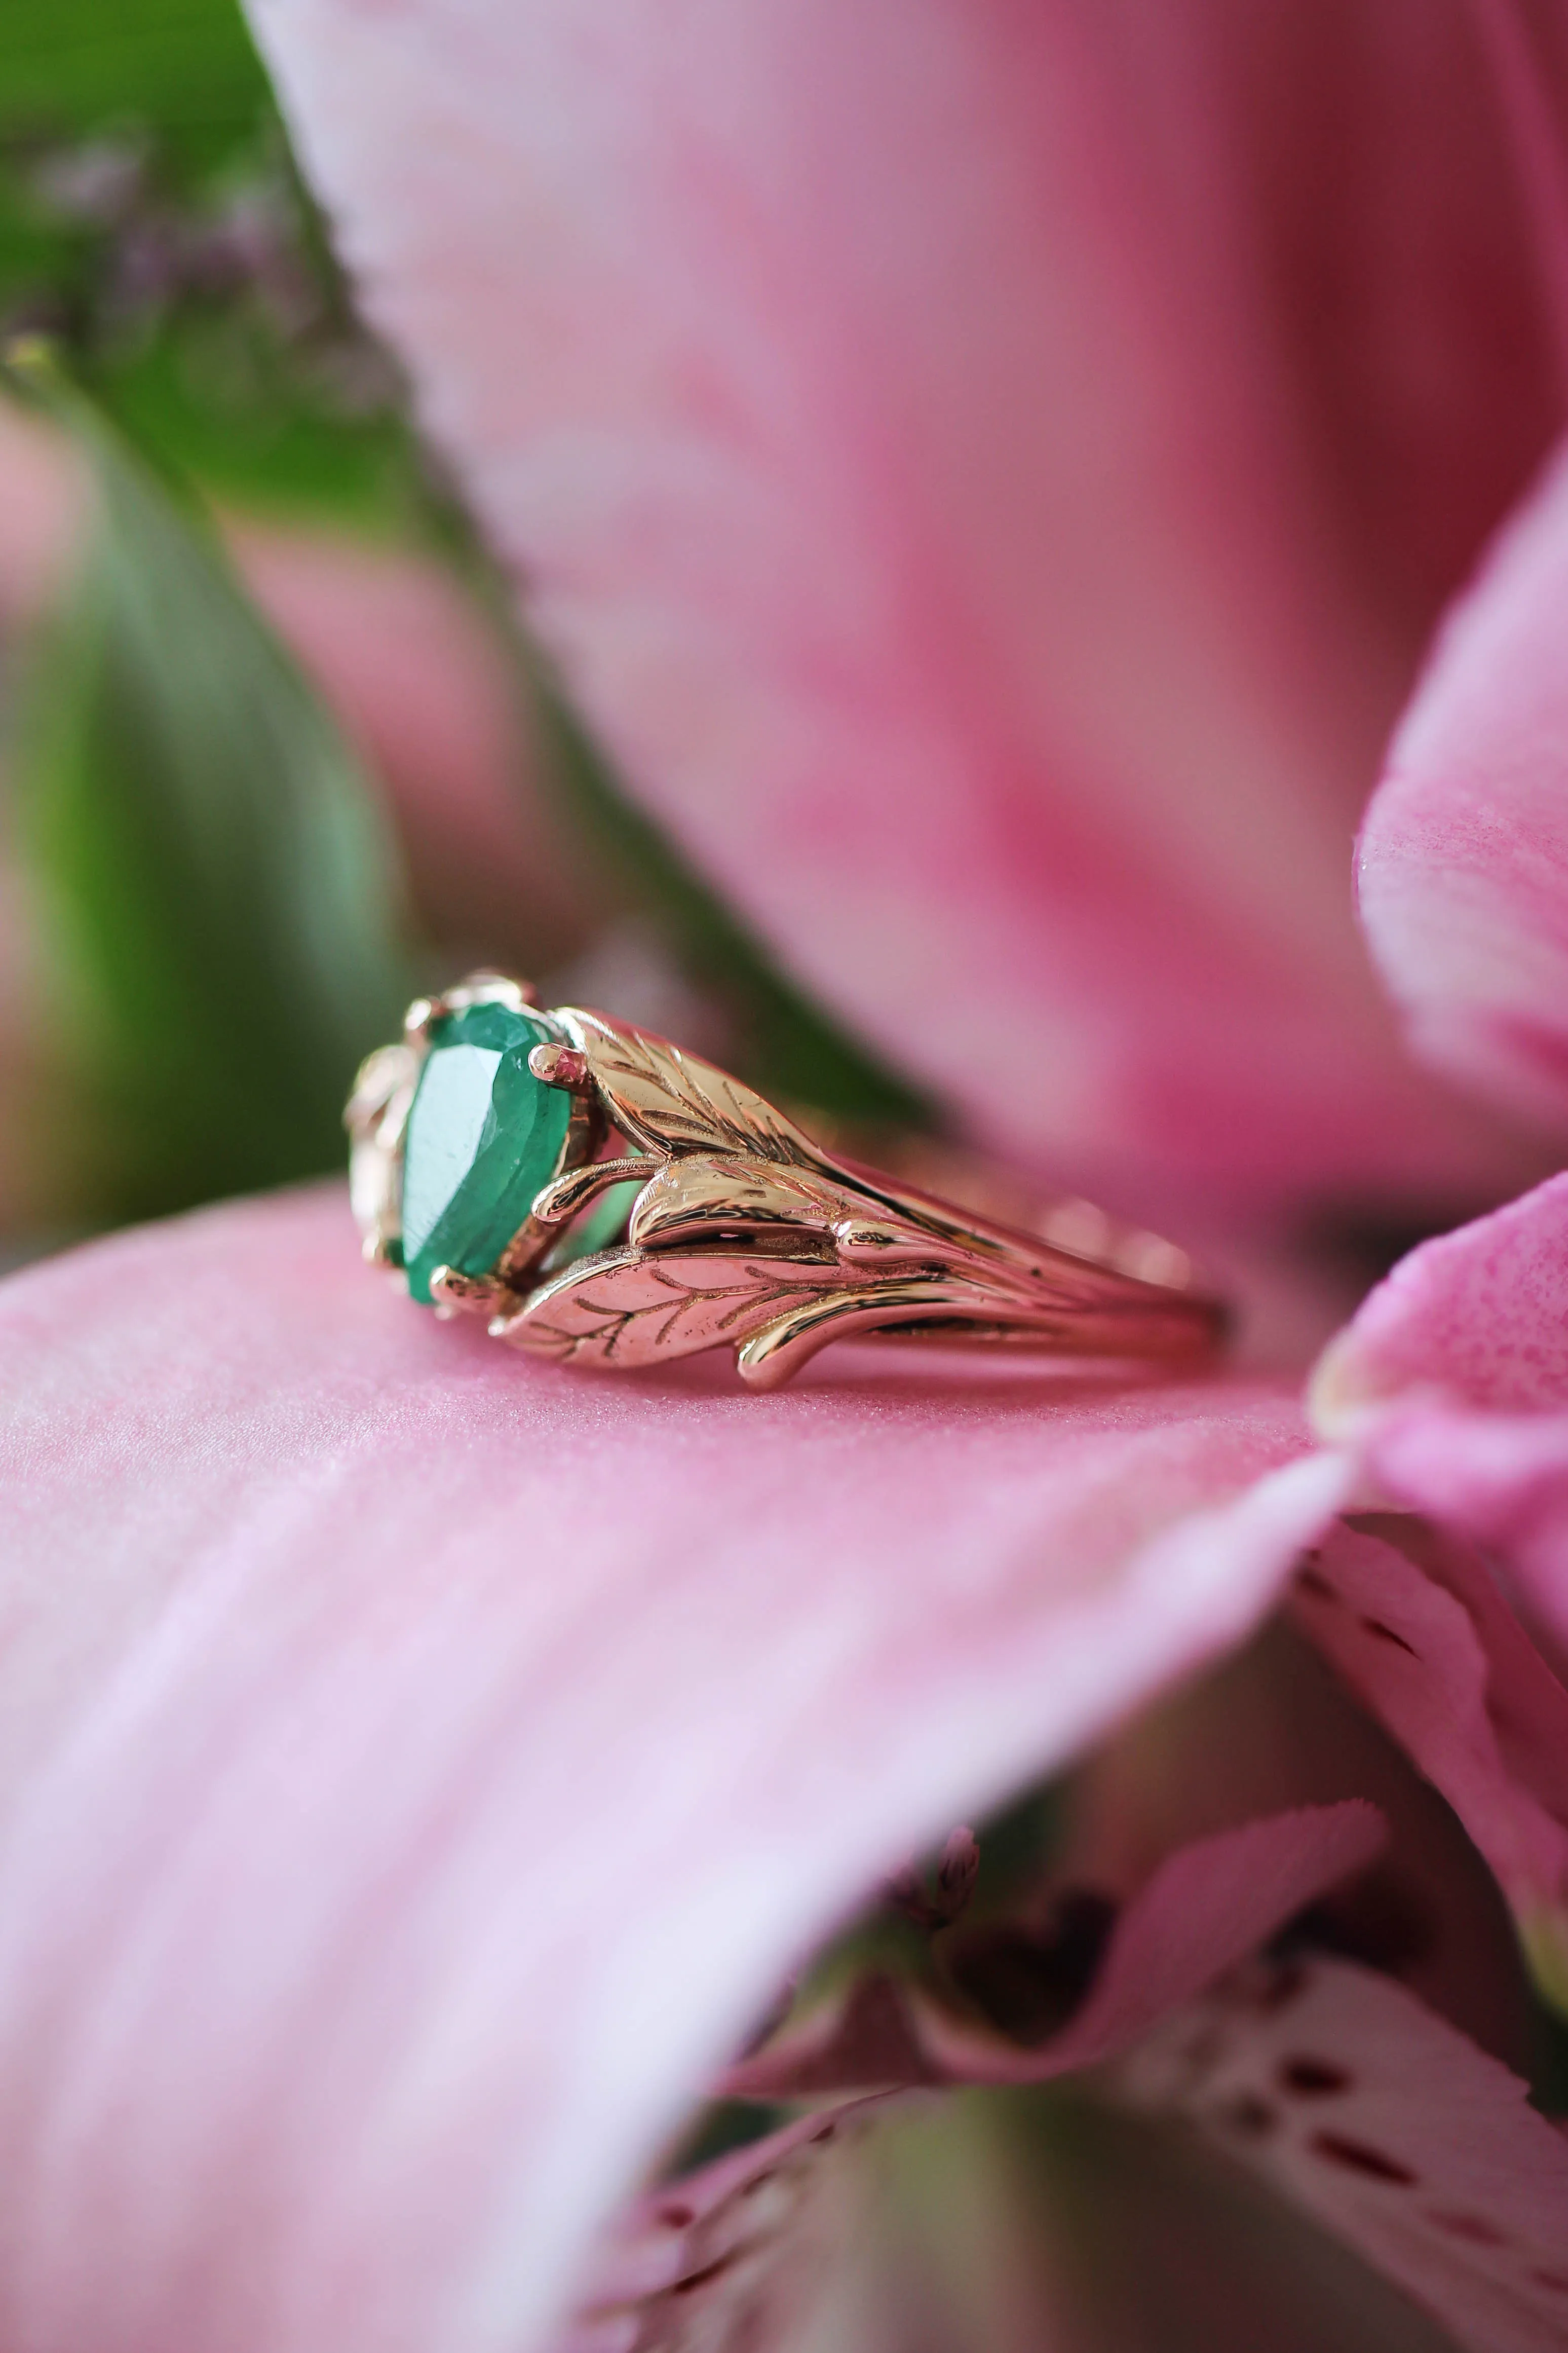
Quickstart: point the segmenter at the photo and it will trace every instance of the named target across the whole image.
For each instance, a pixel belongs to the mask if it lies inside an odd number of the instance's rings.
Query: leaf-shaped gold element
[[[1051,1303],[1028,1298],[993,1283],[983,1267],[977,1276],[952,1271],[889,1272],[883,1280],[837,1288],[787,1303],[774,1320],[751,1331],[737,1355],[738,1368],[749,1386],[762,1389],[781,1386],[824,1345],[856,1334],[905,1328],[927,1340],[942,1338],[944,1326],[953,1345],[975,1339],[1037,1349],[1056,1356],[1099,1361],[1188,1359],[1194,1354],[1194,1323],[1173,1310],[1166,1316],[1121,1302]]]
[[[833,1259],[671,1251],[650,1254],[628,1248],[585,1259],[532,1293],[519,1313],[492,1324],[492,1334],[518,1346],[563,1361],[629,1368],[664,1362],[722,1344],[734,1344],[842,1281]]]
[[[838,1255],[845,1264],[864,1273],[915,1264],[939,1265],[960,1257],[952,1242],[904,1221],[871,1219],[850,1212],[836,1221],[833,1230]]]
[[[362,1063],[343,1114],[344,1125],[354,1138],[369,1134],[379,1125],[401,1092],[411,1090],[418,1073],[419,1055],[406,1044],[398,1043],[375,1049]]]
[[[343,1116],[351,1139],[350,1164],[351,1205],[363,1240],[365,1254],[373,1262],[384,1263],[400,1230],[400,1162],[403,1138],[419,1071],[420,1054],[405,1043],[378,1048],[362,1065]]]
[[[563,1007],[554,1017],[583,1054],[612,1122],[629,1140],[652,1152],[740,1155],[771,1163],[820,1169],[825,1158],[816,1146],[759,1094],[722,1071],[648,1033],[618,1025],[602,1014]]]
[[[920,1325],[945,1322],[973,1324],[994,1315],[984,1291],[974,1284],[942,1275],[898,1277],[854,1289],[840,1288],[786,1303],[773,1320],[751,1331],[737,1354],[737,1367],[749,1388],[766,1390],[783,1386],[815,1354],[833,1341],[903,1324]],[[1031,1326],[1020,1316],[1020,1331]]]
[[[682,1240],[711,1240],[725,1232],[765,1232],[785,1228],[826,1236],[848,1209],[853,1197],[842,1187],[809,1170],[752,1158],[689,1154],[662,1163],[637,1200],[628,1224],[628,1239],[634,1245],[666,1248]]]
[[[534,1198],[532,1216],[540,1224],[553,1225],[567,1223],[601,1192],[629,1180],[641,1180],[655,1165],[647,1155],[591,1163],[553,1180]]]

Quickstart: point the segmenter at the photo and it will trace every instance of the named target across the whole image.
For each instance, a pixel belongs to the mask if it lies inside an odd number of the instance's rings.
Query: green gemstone
[[[402,1207],[403,1254],[411,1296],[429,1304],[431,1274],[441,1264],[473,1277],[489,1272],[529,1215],[535,1196],[561,1169],[572,1104],[568,1092],[539,1081],[529,1069],[529,1053],[537,1044],[552,1041],[552,1032],[539,1017],[493,1003],[468,1008],[436,1026],[408,1120],[405,1146]]]

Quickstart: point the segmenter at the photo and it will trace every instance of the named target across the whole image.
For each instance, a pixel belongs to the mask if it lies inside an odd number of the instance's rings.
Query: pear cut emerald
[[[529,1216],[535,1195],[561,1171],[571,1112],[569,1093],[537,1079],[528,1066],[532,1047],[553,1040],[553,1031],[535,1014],[492,1002],[469,1008],[437,1023],[419,1080],[405,1136],[401,1244],[410,1294],[430,1303],[430,1276],[442,1264],[472,1277],[489,1273]]]

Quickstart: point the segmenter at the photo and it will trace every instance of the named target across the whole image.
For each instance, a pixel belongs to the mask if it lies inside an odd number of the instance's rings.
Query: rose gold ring
[[[847,1337],[1005,1346],[1075,1358],[1190,1366],[1213,1356],[1225,1335],[1224,1306],[1194,1287],[1185,1254],[1152,1234],[1118,1226],[1084,1202],[1058,1202],[1028,1223],[1007,1224],[827,1150],[750,1087],[660,1038],[589,1009],[540,1010],[527,984],[482,972],[408,1010],[404,1039],[366,1060],[347,1108],[353,1206],[370,1261],[397,1270],[411,1295],[443,1314],[482,1314],[493,1336],[526,1352],[580,1366],[635,1369],[728,1345],[748,1386],[776,1388],[828,1342]]]

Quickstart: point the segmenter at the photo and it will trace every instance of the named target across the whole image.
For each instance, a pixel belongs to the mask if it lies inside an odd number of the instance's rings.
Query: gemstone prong
[[[581,1092],[586,1083],[588,1073],[587,1059],[579,1049],[551,1041],[536,1045],[529,1054],[529,1067],[533,1075],[543,1082],[573,1092]]]
[[[449,1003],[465,1007],[486,1002],[501,1004],[514,1008],[536,1005],[538,993],[535,985],[486,966],[468,973],[456,988],[447,992]]]
[[[429,1280],[431,1296],[438,1319],[448,1320],[458,1314],[481,1314],[488,1316],[505,1294],[503,1286],[489,1277],[469,1277],[444,1264],[432,1269]]]

